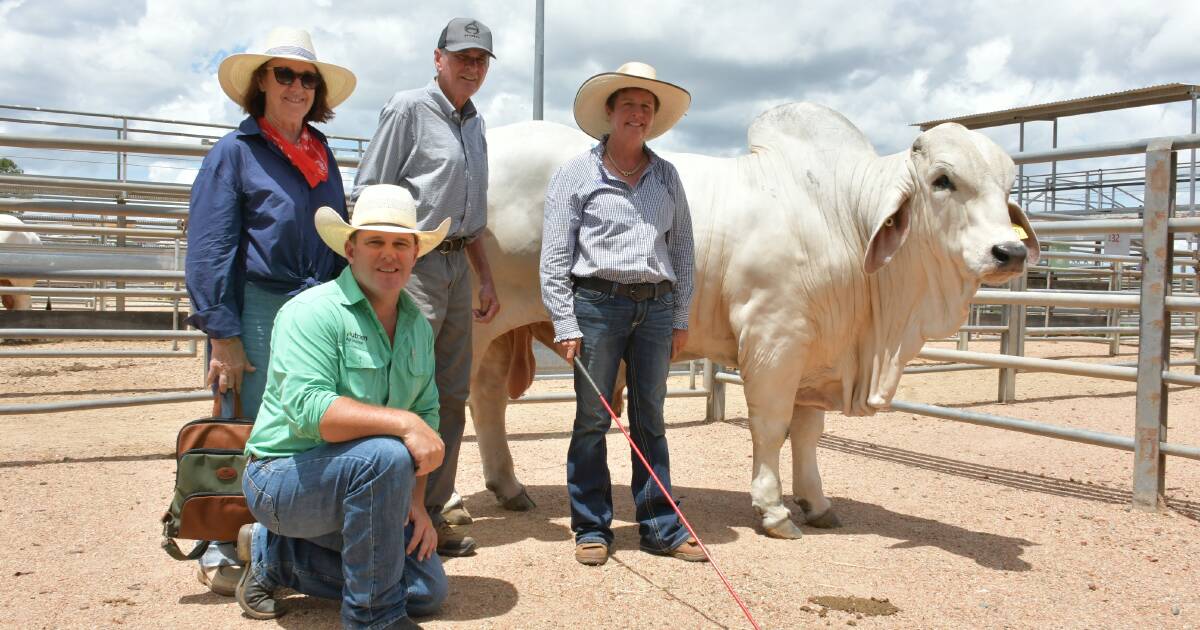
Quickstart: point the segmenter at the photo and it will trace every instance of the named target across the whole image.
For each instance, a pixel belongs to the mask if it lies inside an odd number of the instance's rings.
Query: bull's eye
[[[956,191],[956,188],[953,183],[947,175],[942,175],[935,180],[932,185],[935,190],[941,190]]]

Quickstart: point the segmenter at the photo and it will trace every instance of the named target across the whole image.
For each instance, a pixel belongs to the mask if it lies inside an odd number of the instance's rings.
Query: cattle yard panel
[[[147,221],[163,221],[165,227],[178,226],[182,232],[180,220],[186,217],[186,207],[129,202],[129,195],[158,200],[160,204],[179,203],[189,197],[189,185],[18,175],[0,175],[0,185],[29,187],[59,191],[88,191],[93,194],[114,196],[118,203],[55,199],[35,200],[0,199],[0,211],[57,214],[72,216],[90,213],[100,217],[140,217]],[[164,155],[202,155],[208,151],[211,136],[181,133],[168,134],[203,139],[199,144],[136,142],[127,139],[129,133],[119,133],[117,140],[89,140],[0,135],[0,145],[61,149],[66,148],[113,151],[123,158],[132,153]],[[58,270],[48,273],[45,265],[14,265],[10,271],[17,277],[82,281],[175,283],[172,295],[141,295],[145,297],[170,297],[178,302],[185,292],[181,291],[182,271],[161,271],[144,269]],[[1147,150],[1150,140],[1133,141],[1032,153],[1025,152],[1012,156],[1017,164],[1141,153]],[[1108,221],[1077,220],[1059,223],[1035,222],[1035,229],[1044,235],[1106,233],[1138,230],[1141,222],[1128,220]],[[705,361],[703,387],[680,390],[678,394],[688,396],[707,395],[709,418],[724,416],[724,380],[717,367]],[[1025,328],[1025,317],[1010,317],[1006,326],[988,330],[1016,340],[1014,354],[1020,357],[1025,336],[1051,334],[1045,328]],[[97,299],[113,296],[123,299],[151,289],[91,289]],[[1200,148],[1200,134],[1171,138],[1174,148]],[[1197,230],[1200,219],[1170,219],[1169,228],[1173,231]],[[961,364],[949,366],[912,366],[905,372],[942,369],[991,369],[986,366]],[[19,351],[11,353],[0,352],[0,356],[71,356],[69,351],[60,355],[47,351]],[[1001,384],[1001,397],[1011,389],[1014,396],[1016,368],[1009,368],[1010,380]],[[1123,327],[1115,325],[1097,333],[1107,333],[1111,343],[1116,343]],[[34,334],[64,334],[68,332],[23,329],[4,331]],[[220,127],[196,123],[127,117],[132,120]],[[357,167],[357,157],[338,157],[339,165]],[[536,396],[517,401],[523,403],[558,401],[556,395],[541,400]],[[172,233],[176,260],[180,259],[179,235]],[[357,143],[357,156],[362,154],[364,138],[342,138]],[[142,235],[98,232],[97,236],[133,237]],[[1120,302],[1122,308],[1137,309],[1136,302]],[[1164,302],[1169,309],[1174,301],[1187,298],[1167,297]],[[48,295],[53,289],[35,289],[30,293]],[[1010,309],[1023,309],[1026,304],[1009,302]],[[129,130],[139,133],[169,133],[155,130]],[[981,291],[981,297],[994,297],[998,292]],[[81,405],[95,405],[103,401],[77,401]],[[187,338],[193,343],[204,335],[192,331],[196,336]],[[148,404],[159,404],[150,397],[140,397]],[[119,178],[125,179],[127,169],[118,169]],[[122,405],[140,404],[134,399],[127,399]],[[77,338],[87,338],[87,331],[79,331]],[[1142,259],[1128,257],[1117,264]],[[159,331],[141,331],[152,337]],[[1089,257],[1085,252],[1067,255]],[[1057,255],[1047,251],[1047,259]],[[1122,275],[1119,266],[1113,274]],[[6,407],[0,407],[0,414],[6,413]],[[136,229],[121,227],[106,230]],[[86,356],[101,356],[92,351]],[[980,333],[988,327],[976,327]],[[128,120],[121,127],[128,129]]]

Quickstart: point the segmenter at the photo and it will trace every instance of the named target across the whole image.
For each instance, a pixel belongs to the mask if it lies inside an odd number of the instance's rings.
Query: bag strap
[[[190,553],[185,554],[179,548],[174,539],[172,539],[164,535],[161,545],[165,552],[174,559],[184,561],[195,560],[201,557],[208,548],[210,541],[198,541]]]
[[[228,389],[225,394],[214,393],[213,402],[212,417],[233,419],[243,417],[243,412],[241,403],[240,394],[232,389]],[[232,410],[232,415],[225,415],[226,408]],[[227,405],[222,404],[224,401]]]

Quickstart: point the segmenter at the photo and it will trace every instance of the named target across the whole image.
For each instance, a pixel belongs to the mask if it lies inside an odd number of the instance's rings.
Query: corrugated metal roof
[[[929,121],[911,124],[925,130],[944,122],[955,122],[973,129],[1019,123],[1023,121],[1040,121],[1069,116],[1134,107],[1190,100],[1195,95],[1200,95],[1200,85],[1172,83],[1094,96],[1021,107],[1004,110]]]

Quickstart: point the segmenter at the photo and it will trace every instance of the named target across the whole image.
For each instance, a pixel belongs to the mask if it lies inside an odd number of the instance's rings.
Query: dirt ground
[[[683,508],[762,627],[1003,628],[1200,627],[1200,462],[1169,458],[1166,484],[1172,508],[1157,514],[1130,511],[1131,453],[897,413],[853,419],[830,413],[819,453],[826,489],[844,525],[835,530],[806,529],[803,540],[773,540],[760,535],[748,496],[751,446],[741,389],[730,385],[726,422],[705,422],[703,399],[671,399],[667,406],[675,488]],[[0,626],[27,628],[105,627],[320,628],[337,626],[337,603],[293,595],[285,600],[290,614],[269,623],[245,619],[233,599],[212,595],[194,579],[193,564],[173,561],[160,550],[158,518],[171,500],[174,464],[170,457],[176,430],[185,421],[207,415],[208,404],[190,403],[0,418]],[[518,473],[539,506],[529,513],[505,513],[482,486],[478,452],[469,426],[457,484],[477,522],[468,529],[482,544],[476,557],[447,561],[451,596],[441,615],[421,621],[428,628],[749,627],[709,565],[688,564],[639,552],[628,485],[630,464],[622,436],[614,430],[609,442],[617,520],[615,555],[604,568],[586,568],[573,561],[564,479],[571,404],[512,406],[508,423]],[[996,372],[990,370],[905,376],[898,398],[1133,435],[1134,384],[1046,374],[1021,374],[1016,404],[995,405]],[[196,389],[202,372],[199,359],[121,359],[6,359],[0,362],[0,405]],[[1170,389],[1170,441],[1200,446],[1200,390]],[[1107,363],[1105,344],[1031,343],[1028,354]],[[128,347],[105,342],[63,342],[38,347]],[[781,471],[790,491],[790,454],[785,446]],[[565,383],[537,382],[537,391],[564,390]],[[1125,346],[1121,360],[1133,360],[1135,349]]]

